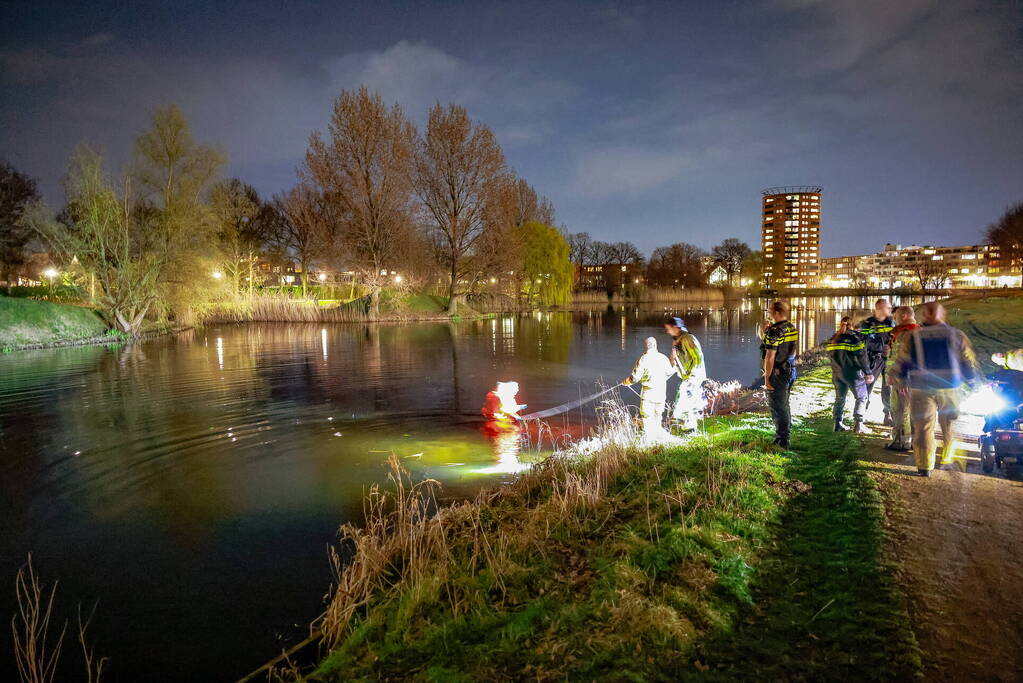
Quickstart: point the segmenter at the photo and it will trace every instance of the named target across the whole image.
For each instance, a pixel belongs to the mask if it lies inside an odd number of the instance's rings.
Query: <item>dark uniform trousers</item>
[[[791,368],[786,363],[781,371],[776,367],[770,378],[771,390],[767,392],[769,404],[776,431],[776,440],[788,442],[790,438],[791,426],[791,414],[789,401],[791,388],[793,381]]]

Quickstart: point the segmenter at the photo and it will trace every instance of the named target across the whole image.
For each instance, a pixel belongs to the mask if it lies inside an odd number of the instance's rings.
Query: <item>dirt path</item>
[[[1006,479],[1002,474],[984,475],[974,452],[966,454],[966,473],[957,468],[935,471],[930,478],[916,477],[912,458],[883,450],[883,438],[864,438],[865,459],[871,462],[891,503],[897,576],[910,601],[909,608],[923,656],[926,681],[1023,681],[1023,481]]]

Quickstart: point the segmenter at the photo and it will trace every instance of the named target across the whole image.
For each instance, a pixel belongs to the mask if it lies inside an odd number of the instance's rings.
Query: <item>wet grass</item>
[[[778,452],[762,414],[708,419],[708,434],[680,447],[637,450],[610,448],[588,458],[552,458],[524,475],[513,485],[435,512],[428,482],[415,489],[399,475],[397,496],[375,492],[368,501],[366,526],[345,529],[344,561],[338,560],[340,583],[321,625],[330,651],[308,681],[373,680],[587,680],[770,679],[905,678],[914,676],[920,666],[908,618],[882,553],[884,534],[880,500],[872,481],[858,465],[855,437],[828,432],[825,420],[809,420],[796,431],[793,451]]]
[[[93,309],[83,307],[29,299],[0,297],[0,349],[13,349],[23,346],[48,344],[93,338],[104,335],[108,327]]]
[[[948,314],[948,322],[952,325],[961,328],[970,338],[982,367],[986,371],[994,370],[995,366],[990,360],[990,355],[995,352],[1000,352],[1023,347],[1023,299],[1018,292],[981,296],[959,296],[943,301]]]

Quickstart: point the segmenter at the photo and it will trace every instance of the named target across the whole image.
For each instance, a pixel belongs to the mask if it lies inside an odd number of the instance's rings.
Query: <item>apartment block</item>
[[[818,186],[790,186],[764,189],[762,193],[762,247],[764,255],[764,277],[768,287],[778,289],[814,287],[820,279],[820,205],[822,188]]]

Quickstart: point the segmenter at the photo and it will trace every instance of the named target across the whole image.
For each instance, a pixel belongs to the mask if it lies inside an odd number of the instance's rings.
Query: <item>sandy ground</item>
[[[880,400],[875,400],[868,421],[877,435],[864,437],[864,455],[888,495],[893,538],[892,553],[897,565],[897,576],[909,600],[910,613],[923,656],[926,681],[1023,681],[1023,481],[996,470],[991,476],[982,473],[975,444],[961,438],[956,463],[934,471],[929,479],[916,476],[912,457],[884,450],[887,430],[879,425]],[[965,419],[956,424],[956,433],[967,437],[978,430],[975,420]]]

